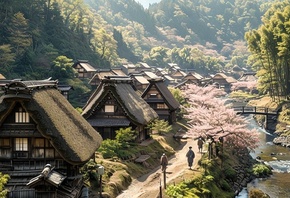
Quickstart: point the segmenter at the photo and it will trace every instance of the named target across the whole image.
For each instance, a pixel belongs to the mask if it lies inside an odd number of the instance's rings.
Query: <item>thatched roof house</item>
[[[0,156],[0,171],[7,173],[11,176],[13,183],[8,182],[7,186],[14,190],[20,191],[25,185],[36,173],[40,173],[44,166],[48,163],[52,165],[56,170],[60,169],[68,176],[77,176],[79,173],[78,168],[94,156],[95,152],[101,143],[102,139],[98,132],[80,115],[60,92],[57,85],[57,81],[46,80],[34,81],[25,81],[15,80],[7,84],[4,88],[4,93],[0,99],[0,152],[6,154]]]
[[[150,83],[143,93],[141,97],[156,111],[159,116],[160,119],[168,120],[170,124],[176,121],[176,111],[179,107],[180,105],[175,99],[172,94],[169,90],[163,78],[158,78],[154,79],[150,79],[149,81]]]
[[[115,136],[115,131],[121,128],[127,127],[131,127],[139,132],[139,141],[147,138],[146,126],[149,122],[158,117],[156,113],[137,93],[132,86],[132,79],[128,77],[114,76],[107,76],[96,89],[87,102],[87,104],[83,107],[83,111],[82,115],[93,127],[99,131],[104,139],[109,138],[113,139]]]

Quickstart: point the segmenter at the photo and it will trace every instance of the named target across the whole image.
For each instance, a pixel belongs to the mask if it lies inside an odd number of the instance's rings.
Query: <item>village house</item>
[[[190,72],[186,74],[182,79],[182,81],[186,81],[186,83],[190,84],[188,83],[190,83],[198,85],[201,85],[202,84],[203,76],[202,76],[196,72]]]
[[[149,84],[149,81],[141,74],[131,74],[130,77],[132,78],[133,82],[134,85],[136,89],[142,93],[146,88]]]
[[[76,62],[71,66],[74,68],[77,73],[77,77],[80,78],[87,78],[91,79],[96,72],[96,69],[92,66],[91,66],[87,60],[77,60],[77,62]]]
[[[86,190],[79,169],[84,164],[93,157],[95,152],[100,146],[102,139],[98,132],[78,113],[60,92],[56,81],[48,80],[30,81],[12,80],[3,87],[4,92],[0,98],[0,171],[11,176],[5,187],[9,192],[7,197],[19,197],[23,198],[40,197],[44,198],[48,197],[79,198]]]
[[[146,127],[150,122],[158,117],[155,111],[137,94],[136,89],[133,89],[133,83],[131,78],[127,76],[106,76],[101,82],[101,83],[90,97],[86,104],[83,108],[83,117],[102,135],[103,139],[115,139],[116,131],[122,128],[130,127],[138,132],[138,136],[136,141],[141,141],[146,139],[150,136],[148,130]]]
[[[230,92],[232,83],[234,83],[238,81],[232,77],[225,75],[227,74],[222,73],[219,73],[215,74],[212,78],[212,80],[211,78],[213,84],[217,85],[217,89],[218,88],[225,90],[223,91]]]
[[[170,125],[176,121],[176,112],[179,108],[180,104],[177,102],[165,83],[163,78],[157,78],[155,79],[150,79],[149,82],[150,83],[143,93],[141,97],[149,104],[151,108],[155,110],[159,117],[159,119],[162,119],[168,121]]]
[[[133,64],[125,64],[121,66],[121,70],[127,75],[131,73],[132,73],[136,72],[136,68],[138,68]]]
[[[101,82],[103,78],[104,80],[105,76],[127,76],[121,69],[117,69],[116,68],[112,69],[101,69],[97,70],[93,77],[90,79],[89,83],[92,87],[94,90]]]

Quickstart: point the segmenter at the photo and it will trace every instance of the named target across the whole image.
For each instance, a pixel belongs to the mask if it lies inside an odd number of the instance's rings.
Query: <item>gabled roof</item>
[[[1,73],[0,75],[0,80],[6,79]]]
[[[131,78],[127,77],[113,76],[107,76],[101,83],[94,92],[89,99],[86,104],[83,108],[83,114],[84,118],[89,119],[89,118],[97,108],[101,108],[100,104],[103,100],[109,93],[112,94],[115,99],[122,108],[125,113],[130,119],[134,124],[138,124],[145,125],[154,119],[158,117],[157,113],[148,105],[144,99],[140,97],[132,87],[132,82]]]
[[[186,75],[184,78],[186,78],[190,76],[194,77],[195,79],[199,80],[204,79],[202,78],[204,77],[199,74],[195,72],[190,72],[187,74]]]
[[[92,66],[91,66],[87,60],[78,60],[77,62],[73,64],[73,68],[74,68],[78,65],[80,65],[85,71],[90,72],[94,72],[97,70]]]
[[[140,66],[141,64],[142,68],[145,68],[150,69],[151,68],[147,63],[141,62],[140,61]]]
[[[222,73],[218,73],[216,74],[211,78],[216,79],[223,79],[228,83],[233,83],[237,81],[237,80],[232,77],[225,75],[227,74]]]
[[[256,81],[259,79],[256,77],[256,73],[254,72],[246,72],[248,73],[243,73],[242,75],[238,80],[238,81],[242,81],[249,82]]]
[[[39,81],[12,81],[5,86],[5,94],[2,95],[0,99],[0,124],[2,125],[5,119],[13,109],[16,104],[20,103],[25,110],[37,125],[37,128],[41,135],[48,139],[53,146],[63,158],[67,162],[74,165],[83,164],[89,160],[100,145],[102,140],[101,136],[94,129],[74,108],[60,92],[57,87],[57,81],[45,80]]]
[[[153,79],[149,80],[150,83],[143,93],[141,97],[144,98],[146,95],[155,84],[156,88],[160,94],[161,94],[167,105],[169,107],[174,110],[179,108],[180,105],[176,100],[172,94],[169,90],[165,83],[163,78],[155,78],[157,79]]]
[[[133,75],[132,78],[136,78],[134,79],[140,83],[140,84],[144,85],[148,85],[149,83],[149,81],[143,76]]]
[[[144,77],[148,79],[149,77],[149,79],[152,78],[158,78],[158,77],[155,73],[148,71],[142,71],[144,72],[140,72],[142,73]]]

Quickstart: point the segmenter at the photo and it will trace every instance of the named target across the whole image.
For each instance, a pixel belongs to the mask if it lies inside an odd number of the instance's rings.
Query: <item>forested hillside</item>
[[[93,9],[108,23],[106,27],[121,33],[128,48],[140,59],[152,65],[163,67],[169,62],[174,62],[180,65],[184,69],[194,69],[199,72],[204,74],[211,73],[227,68],[231,68],[236,65],[250,68],[246,61],[249,54],[248,54],[244,40],[244,36],[245,32],[258,27],[261,23],[261,17],[269,7],[267,0],[243,1],[237,0],[233,1],[213,0],[206,1],[174,0],[163,0],[158,3],[152,4],[148,9],[144,9],[141,5],[133,0],[85,0],[89,5]],[[137,59],[126,59],[135,63]],[[129,57],[124,54],[124,58]]]
[[[118,66],[128,63],[137,63],[142,61],[154,66],[163,67],[170,62],[176,63],[183,69],[193,69],[202,74],[208,74],[230,69],[237,65],[241,67],[250,69],[251,65],[247,63],[249,55],[244,38],[245,32],[258,28],[261,23],[260,19],[270,6],[269,0],[256,0],[252,1],[242,0],[225,1],[221,0],[194,1],[188,0],[162,0],[158,3],[151,4],[148,9],[144,9],[141,4],[133,0],[10,0],[0,2],[0,53],[0,72],[8,79],[18,78],[25,79],[42,79],[50,77],[57,79],[62,83],[73,85],[76,89],[76,94],[80,95],[88,92],[89,88],[86,82],[76,80],[71,65],[77,60],[88,60],[90,64],[96,68],[106,68]]]

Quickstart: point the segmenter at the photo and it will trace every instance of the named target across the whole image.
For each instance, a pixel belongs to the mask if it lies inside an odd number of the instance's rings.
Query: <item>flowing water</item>
[[[268,194],[272,198],[290,198],[290,149],[282,146],[274,145],[272,142],[275,136],[272,134],[259,127],[253,119],[250,119],[249,128],[256,128],[260,133],[260,140],[261,142],[259,147],[255,151],[255,153],[252,153],[252,157],[255,158],[259,156],[266,164],[270,165],[273,169],[273,175],[266,179],[256,179],[248,184],[248,188],[254,187],[259,189]],[[242,192],[240,192],[237,198],[247,198],[248,196],[246,187]]]

